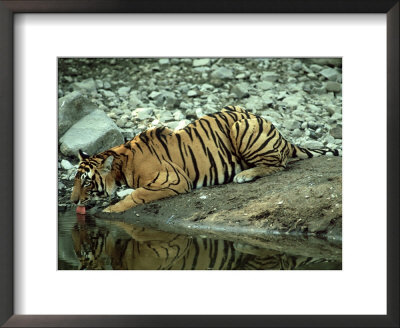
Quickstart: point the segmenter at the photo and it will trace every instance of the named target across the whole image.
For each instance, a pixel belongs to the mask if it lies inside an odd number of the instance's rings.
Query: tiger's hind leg
[[[232,144],[238,156],[247,164],[249,168],[237,174],[234,178],[234,182],[241,183],[251,181],[257,178],[266,176],[273,173],[284,169],[287,163],[290,150],[288,142],[282,137],[278,130],[274,127],[272,123],[258,117],[257,118],[243,119],[234,123],[231,129],[230,136]]]

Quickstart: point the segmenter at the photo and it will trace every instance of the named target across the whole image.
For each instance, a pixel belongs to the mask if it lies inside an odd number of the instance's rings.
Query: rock
[[[61,161],[61,167],[65,170],[69,170],[75,167],[67,160],[63,159]]]
[[[255,96],[250,96],[249,99],[246,104],[245,108],[250,111],[255,112],[256,110],[260,110],[263,109],[263,103],[264,103],[261,97]]]
[[[340,126],[336,126],[332,128],[331,128],[330,132],[329,132],[331,136],[335,138],[336,139],[342,139],[342,127]]]
[[[132,91],[129,96],[129,105],[134,108],[137,107],[142,106],[143,104],[138,95],[136,91]]]
[[[327,68],[323,70],[319,73],[327,79],[331,81],[335,81],[339,74],[336,69],[331,68]]]
[[[334,66],[341,67],[342,65],[342,59],[340,58],[308,58],[304,59],[305,62],[311,64],[315,64],[323,66],[324,65]]]
[[[161,94],[160,92],[156,91],[152,91],[148,96],[149,99],[153,99],[153,100],[160,96]]]
[[[193,67],[205,66],[209,66],[210,64],[210,59],[208,58],[202,58],[200,59],[194,59],[193,62]]]
[[[292,68],[293,70],[298,72],[299,71],[302,69],[302,65],[303,66],[301,61],[296,61],[292,66]]]
[[[342,91],[341,90],[341,84],[337,82],[329,81],[327,83],[326,81],[325,87],[327,91],[338,92]]]
[[[131,88],[131,87],[126,86],[124,87],[119,88],[117,92],[118,92],[118,94],[122,97],[127,97],[129,92]]]
[[[324,148],[324,146],[322,142],[315,140],[307,140],[300,146],[312,149],[317,149]]]
[[[312,64],[311,66],[310,64],[310,69],[315,73],[317,73],[321,71],[322,70],[322,66],[321,66],[317,64]]]
[[[201,93],[202,92],[205,92],[211,90],[215,89],[214,88],[212,85],[205,83],[206,84],[202,84],[200,88]]]
[[[181,112],[183,111],[177,110],[173,113],[174,120],[175,119],[176,121],[180,121],[184,119],[185,119],[185,115]]]
[[[192,123],[189,120],[185,119],[180,121],[179,121],[178,125],[175,128],[175,130],[179,130],[184,128],[185,127],[190,123]]]
[[[170,111],[163,111],[160,116],[160,118],[159,118],[161,122],[171,121],[175,119],[174,118],[171,113]]]
[[[223,80],[225,79],[229,79],[233,78],[233,74],[232,70],[225,67],[219,67],[211,73],[211,77],[217,79]]]
[[[279,79],[279,75],[277,73],[273,72],[263,72],[260,78],[263,81],[267,81],[274,82],[278,80]]]
[[[263,103],[263,107],[267,107],[272,104],[274,103],[274,102],[273,98],[269,95],[268,94],[264,94],[261,96]]]
[[[95,82],[93,78],[89,78],[80,82],[76,82],[72,84],[72,88],[74,91],[78,91],[84,93],[96,93],[97,91],[97,87]]]
[[[108,98],[114,98],[115,96],[114,92],[107,90],[103,89],[99,91],[101,92],[100,93],[104,96]]]
[[[58,131],[59,137],[63,135],[73,124],[88,114],[96,109],[96,105],[90,101],[87,97],[76,91],[68,94],[58,100]]]
[[[136,114],[137,118],[140,118],[138,119],[142,120],[153,117],[153,109],[149,108],[138,108],[134,110],[133,113]]]
[[[196,97],[197,95],[197,91],[195,90],[189,90],[187,94],[188,97]]]
[[[283,124],[283,125],[286,129],[291,130],[299,129],[301,124],[297,121],[293,119],[288,119],[290,120],[285,120]]]
[[[243,83],[236,84],[231,90],[232,93],[235,94],[236,97],[240,99],[245,97],[249,96],[249,87],[248,83],[242,82]]]
[[[123,143],[124,140],[122,135],[115,123],[102,111],[96,110],[82,118],[69,129],[60,139],[60,151],[67,156],[77,156],[79,148],[89,154],[95,154],[108,149],[112,147]]]
[[[302,97],[299,95],[291,95],[287,97],[286,97],[282,100],[287,106],[291,108],[295,108],[303,101],[303,97]]]
[[[107,81],[105,81],[103,85],[103,88],[106,89],[110,89],[111,88],[111,84]]]
[[[167,108],[171,108],[175,106],[177,100],[173,92],[164,90],[160,92],[154,91],[149,95],[149,98],[156,100],[155,101],[156,106],[166,106]]]
[[[159,63],[161,66],[168,65],[169,65],[170,61],[170,59],[166,58],[161,58],[160,60],[159,58]]]
[[[257,88],[261,90],[265,90],[264,91],[272,89],[274,85],[275,84],[269,81],[261,81],[256,84]]]

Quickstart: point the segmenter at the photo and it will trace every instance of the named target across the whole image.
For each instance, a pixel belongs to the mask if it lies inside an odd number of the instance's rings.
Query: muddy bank
[[[291,163],[285,171],[244,184],[230,184],[203,188],[190,193],[139,206],[120,214],[111,214],[99,212],[95,207],[90,213],[100,218],[125,222],[165,231],[189,235],[229,240],[254,246],[249,252],[257,252],[257,246],[290,254],[337,260],[341,258],[342,218],[342,167],[341,158],[333,157],[320,157]]]

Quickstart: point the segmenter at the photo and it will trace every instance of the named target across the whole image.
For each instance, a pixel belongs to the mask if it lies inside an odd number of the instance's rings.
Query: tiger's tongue
[[[86,212],[85,206],[77,206],[76,211],[77,214],[85,214]]]

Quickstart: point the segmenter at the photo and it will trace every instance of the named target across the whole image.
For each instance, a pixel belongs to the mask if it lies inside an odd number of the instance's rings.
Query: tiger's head
[[[79,206],[83,206],[89,202],[89,200],[97,200],[102,197],[112,196],[116,189],[116,183],[114,175],[113,176],[112,165],[114,160],[114,156],[110,154],[104,153],[94,156],[90,156],[80,150],[78,156],[80,161],[76,175],[74,180],[74,184],[71,196],[71,201]]]

